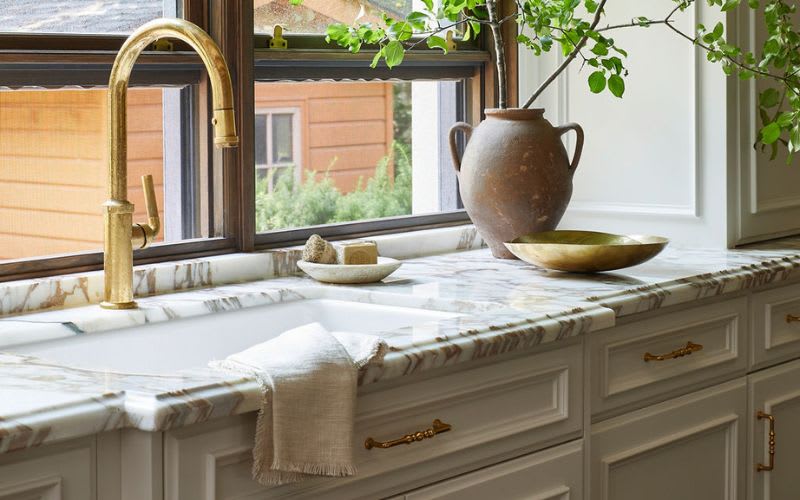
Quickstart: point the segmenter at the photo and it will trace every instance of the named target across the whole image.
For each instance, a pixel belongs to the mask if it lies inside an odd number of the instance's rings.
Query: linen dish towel
[[[262,400],[257,422],[252,471],[254,479],[265,485],[277,485],[295,482],[311,476],[350,476],[356,473],[352,450],[358,370],[373,359],[383,357],[388,346],[380,338],[370,335],[346,332],[328,332],[320,323],[312,323],[287,331],[273,339],[209,364],[213,368],[250,374],[256,377],[262,388]]]

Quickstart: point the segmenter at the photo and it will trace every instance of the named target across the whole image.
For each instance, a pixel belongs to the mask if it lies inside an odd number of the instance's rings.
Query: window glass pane
[[[176,15],[176,0],[0,0],[0,32],[84,33],[129,33],[144,23],[160,17]]]
[[[352,23],[357,19],[361,22],[373,22],[382,24],[381,20],[382,12],[394,18],[404,17],[412,11],[412,0],[303,0],[302,4],[297,6],[291,5],[290,0],[254,0],[254,28],[257,33],[272,33],[275,25],[281,25],[287,33],[325,33],[327,25],[335,22]]]
[[[267,151],[266,147],[267,127],[267,119],[268,115],[264,114],[257,114],[255,118],[255,135],[256,139],[255,160],[256,165],[267,165]]]
[[[272,160],[274,164],[285,163],[291,163],[293,160],[293,135],[292,124],[293,114],[277,113],[272,115]]]
[[[257,134],[256,151],[265,146],[273,150],[276,163],[286,153],[294,158],[291,168],[284,168],[280,175],[260,176],[256,189],[256,224],[259,232],[414,214],[428,214],[459,209],[455,174],[446,147],[446,134],[451,124],[463,118],[461,100],[463,82],[450,81],[408,82],[293,82],[255,83],[255,106],[260,114],[272,109],[272,134]],[[257,144],[260,139],[272,144]],[[295,109],[294,115],[285,111]]]
[[[103,249],[103,218],[102,203],[107,199],[107,119],[106,90],[0,90],[0,260],[28,258]],[[202,235],[190,219],[191,208],[197,206],[196,200],[187,198],[191,192],[180,179],[188,177],[182,169],[192,168],[191,163],[184,165],[179,138],[169,134],[180,133],[179,113],[170,116],[180,89],[130,89],[128,96],[128,198],[135,206],[134,221],[146,220],[140,177],[145,174],[153,174],[162,222],[162,231],[157,241],[173,241]]]

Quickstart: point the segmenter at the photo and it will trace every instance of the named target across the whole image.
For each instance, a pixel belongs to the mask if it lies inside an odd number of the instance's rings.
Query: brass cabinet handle
[[[694,343],[689,340],[685,346],[669,353],[661,355],[654,355],[649,352],[644,353],[643,359],[645,362],[654,361],[661,361],[678,358],[692,354],[692,353],[703,349],[703,345]]]
[[[441,420],[437,419],[433,421],[432,427],[422,431],[418,431],[393,440],[381,442],[369,437],[365,440],[365,449],[380,448],[384,449],[403,444],[409,444],[429,438],[432,438],[438,434],[452,430],[452,425],[444,423]]]
[[[768,442],[769,464],[765,465],[758,463],[755,468],[758,472],[765,471],[773,471],[775,464],[775,449],[776,445],[775,424],[775,419],[773,415],[766,413],[762,411],[758,411],[756,415],[758,420],[767,419],[769,424],[769,437]]]
[[[800,316],[793,315],[791,314],[787,314],[785,318],[786,322],[787,323],[800,322]]]

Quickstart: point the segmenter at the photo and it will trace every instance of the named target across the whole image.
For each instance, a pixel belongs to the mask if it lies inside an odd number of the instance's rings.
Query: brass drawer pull
[[[436,435],[451,430],[451,425],[444,423],[438,419],[433,421],[432,427],[425,430],[406,435],[400,438],[383,442],[377,441],[370,437],[365,440],[365,449],[380,448],[384,449],[403,444],[410,444],[417,441],[421,441],[427,438],[432,438]]]
[[[775,425],[775,419],[773,415],[760,411],[758,411],[756,415],[758,420],[767,419],[769,424],[769,437],[768,442],[769,464],[765,465],[758,463],[755,468],[758,472],[765,471],[773,471],[775,464],[775,448],[776,444]]]
[[[800,316],[793,315],[791,314],[787,314],[785,318],[786,322],[787,323],[800,322]]]
[[[663,355],[654,355],[649,352],[644,354],[643,359],[645,362],[654,361],[661,361],[678,358],[689,355],[695,352],[703,349],[703,345],[694,343],[690,341],[684,347]]]

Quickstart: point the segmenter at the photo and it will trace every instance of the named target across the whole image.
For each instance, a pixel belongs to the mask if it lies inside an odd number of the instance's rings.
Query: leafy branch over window
[[[707,4],[726,12],[745,4],[748,9],[762,10],[769,36],[758,53],[750,52],[730,43],[725,37],[725,29],[722,23],[709,27],[698,25],[695,32],[685,33],[674,25],[674,16],[695,4],[696,0],[673,0],[675,5],[661,19],[635,15],[628,23],[605,25],[601,23],[608,0],[515,0],[516,12],[499,18],[496,0],[423,0],[424,8],[397,20],[384,15],[382,25],[357,22],[353,24],[333,23],[327,27],[327,39],[356,53],[365,45],[377,46],[378,50],[372,62],[373,68],[382,60],[390,68],[402,63],[406,52],[425,46],[447,52],[446,32],[454,30],[466,41],[488,27],[494,42],[498,80],[498,102],[501,109],[507,106],[507,85],[502,26],[510,21],[518,24],[517,42],[538,56],[558,46],[565,59],[541,84],[522,106],[527,109],[576,59],[591,70],[587,78],[589,90],[593,93],[609,92],[620,99],[624,95],[627,72],[624,62],[629,53],[616,44],[609,34],[616,30],[631,28],[649,28],[660,24],[704,51],[709,61],[720,64],[727,75],[743,79],[762,78],[771,82],[772,86],[760,94],[759,107],[762,124],[757,139],[762,148],[770,147],[774,159],[780,143],[787,148],[790,157],[800,149],[800,34],[791,19],[797,8],[791,1],[779,0],[706,0]],[[292,4],[299,5],[303,0],[291,0]],[[580,15],[579,7],[587,16]]]

